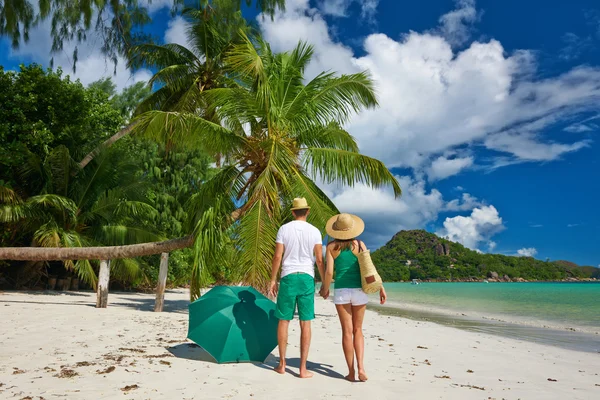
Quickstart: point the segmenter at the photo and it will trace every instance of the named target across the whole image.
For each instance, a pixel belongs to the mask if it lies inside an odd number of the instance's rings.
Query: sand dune
[[[314,324],[310,363],[315,377],[309,380],[296,379],[299,353],[299,331],[297,323],[292,324],[288,354],[290,373],[280,377],[271,370],[277,361],[275,350],[264,365],[246,364],[218,365],[200,348],[187,341],[187,292],[177,289],[166,294],[166,313],[152,313],[153,295],[110,293],[108,309],[95,309],[95,294],[82,292],[54,293],[0,293],[0,399],[265,399],[269,398],[304,399],[600,399],[600,354],[578,352],[459,330],[430,323],[385,316],[369,311],[365,321],[367,383],[350,383],[342,379],[346,371],[340,342],[341,338],[333,303],[319,299],[316,306],[318,317]]]

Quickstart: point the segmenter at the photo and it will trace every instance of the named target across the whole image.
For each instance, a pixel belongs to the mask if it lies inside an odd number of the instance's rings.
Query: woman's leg
[[[342,329],[342,345],[349,372],[349,373],[345,378],[350,381],[355,381],[354,354],[353,336],[352,319],[352,309],[351,304],[341,304],[336,306]]]
[[[366,307],[366,305],[351,306],[352,320],[353,346],[356,354],[359,381],[366,381],[368,378],[365,372],[364,365],[364,338],[362,328]]]

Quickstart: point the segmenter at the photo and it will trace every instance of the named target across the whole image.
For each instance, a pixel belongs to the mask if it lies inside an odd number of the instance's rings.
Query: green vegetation
[[[378,105],[371,80],[367,74],[340,75],[324,72],[308,82],[303,74],[313,55],[312,46],[300,42],[293,51],[277,55],[240,13],[240,0],[202,1],[197,8],[183,11],[190,24],[188,48],[176,44],[128,43],[126,53],[130,67],[150,67],[157,71],[149,83],[157,90],[152,92],[140,83],[117,95],[111,80],[100,80],[86,88],[58,72],[46,71],[37,66],[22,67],[19,73],[0,71],[0,167],[0,246],[23,247],[21,258],[26,259],[28,247],[80,247],[134,243],[185,236],[178,243],[189,243],[193,238],[193,247],[171,254],[169,277],[171,284],[191,283],[192,298],[199,295],[201,286],[214,282],[241,282],[263,288],[267,285],[277,228],[291,218],[288,209],[293,197],[306,197],[312,206],[311,222],[320,227],[338,210],[313,181],[316,177],[350,186],[360,182],[375,188],[391,186],[398,197],[401,191],[397,181],[382,162],[360,154],[354,138],[342,128],[352,114]],[[23,263],[1,263],[0,275],[13,286],[35,282],[54,268],[76,273],[93,286],[96,279],[96,262],[37,262],[35,275],[23,268]],[[155,282],[159,256],[112,262],[113,276],[123,284],[142,287]],[[269,13],[285,4],[283,0],[255,1]],[[135,2],[110,2],[110,8],[121,5],[136,6]],[[105,260],[119,253],[103,248]],[[50,260],[53,249],[48,249],[40,259]],[[20,2],[4,2],[0,22],[7,7]],[[104,2],[91,2],[90,7],[105,7]],[[52,10],[67,6],[60,0]],[[3,25],[1,33],[11,32]],[[72,23],[82,22],[74,17]]]
[[[506,280],[505,277],[515,280],[519,278],[526,280],[560,280],[572,278],[581,278],[600,277],[600,270],[592,267],[580,267],[572,263],[561,261],[554,262],[537,260],[531,257],[518,257],[495,254],[483,254],[466,248],[460,244],[448,241],[428,232],[421,230],[399,232],[384,246],[373,253],[372,257],[384,281],[406,281],[411,279],[434,280],[448,281],[453,280],[491,279]]]

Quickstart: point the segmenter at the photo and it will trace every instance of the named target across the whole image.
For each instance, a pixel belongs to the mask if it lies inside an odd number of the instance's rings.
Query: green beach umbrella
[[[219,363],[253,361],[262,363],[277,345],[277,328],[278,320],[274,317],[275,303],[251,287],[225,286],[217,286],[189,305],[189,319],[188,338],[196,343],[209,353]]]

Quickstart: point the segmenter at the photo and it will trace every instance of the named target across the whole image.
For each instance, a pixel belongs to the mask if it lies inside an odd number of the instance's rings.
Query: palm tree
[[[152,230],[149,224],[156,213],[143,196],[145,185],[132,179],[136,166],[126,160],[117,152],[104,152],[85,170],[80,170],[65,146],[59,146],[51,151],[44,160],[32,153],[21,171],[28,182],[36,182],[36,195],[23,199],[14,191],[5,186],[0,186],[0,224],[6,225],[9,231],[24,233],[33,247],[48,247],[75,248],[104,245],[117,246],[128,244],[160,240],[161,236]],[[115,278],[130,281],[141,276],[140,264],[132,259],[118,259],[111,264]],[[92,263],[84,258],[76,261],[64,260],[65,269],[75,271],[82,280],[95,287],[97,279]]]
[[[360,154],[355,139],[341,127],[354,112],[377,106],[373,82],[366,73],[337,76],[333,73],[323,73],[305,84],[304,72],[313,54],[313,47],[301,42],[292,52],[274,54],[267,43],[259,39],[252,41],[241,31],[242,42],[234,46],[224,59],[227,72],[236,84],[229,87],[206,90],[197,97],[207,106],[206,113],[214,113],[220,125],[192,111],[192,107],[181,107],[184,112],[164,111],[148,111],[138,117],[140,133],[159,141],[169,141],[185,146],[196,145],[210,153],[224,155],[225,167],[204,185],[190,201],[191,228],[195,234],[196,263],[192,280],[192,297],[198,296],[207,269],[219,264],[225,240],[231,237],[227,232],[233,230],[238,253],[239,275],[241,281],[263,288],[268,280],[277,229],[287,216],[287,208],[293,197],[306,197],[312,206],[311,222],[322,228],[329,217],[339,211],[315,183],[316,178],[328,183],[339,182],[349,185],[363,183],[375,188],[391,186],[396,196],[402,194],[398,182],[381,161]]]
[[[198,93],[217,87],[232,83],[223,72],[223,58],[232,45],[240,40],[240,31],[253,35],[257,31],[256,26],[247,22],[243,17],[241,11],[243,0],[199,0],[194,8],[190,7],[183,10],[182,16],[192,23],[188,33],[190,40],[190,48],[176,44],[157,45],[153,44],[144,44],[127,47],[128,68],[148,67],[159,70],[150,83],[160,87],[157,91],[138,107],[137,113],[150,110],[193,110],[196,114],[206,107]],[[83,158],[79,163],[80,168],[84,168],[102,149],[112,146],[116,141],[130,134],[136,126],[134,122],[128,124]],[[285,10],[285,0],[245,0],[246,7],[255,4],[257,9],[272,18],[276,10]],[[207,120],[214,120],[212,115],[203,115]],[[184,0],[176,0],[177,5],[184,4]],[[217,166],[221,163],[217,155]]]

